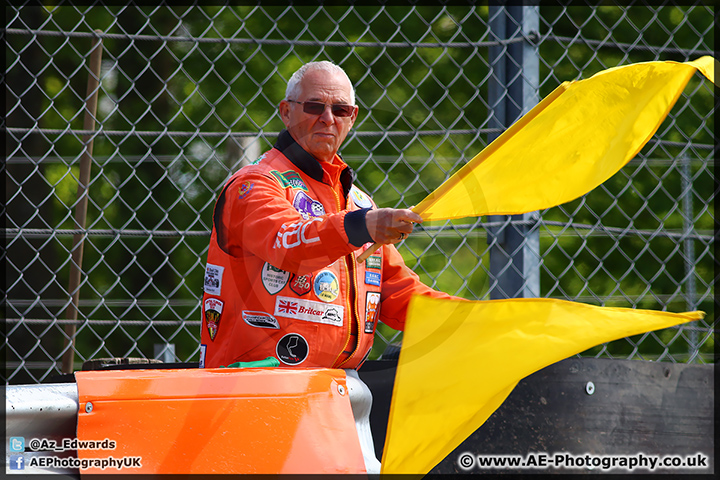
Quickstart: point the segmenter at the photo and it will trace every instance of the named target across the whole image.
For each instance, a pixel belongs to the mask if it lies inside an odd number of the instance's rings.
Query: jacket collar
[[[319,182],[323,181],[323,169],[319,161],[301,147],[289,133],[287,130],[282,130],[279,135],[274,147],[278,150],[298,168],[311,178]],[[355,178],[355,172],[348,166],[341,172],[340,181],[343,187],[344,194],[346,199]]]

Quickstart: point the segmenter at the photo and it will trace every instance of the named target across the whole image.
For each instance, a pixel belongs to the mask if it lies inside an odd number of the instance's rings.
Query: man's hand
[[[400,209],[382,208],[368,211],[365,218],[367,229],[374,242],[380,244],[395,244],[406,238],[408,234],[412,233],[414,223],[421,223],[423,220],[421,216],[409,209]]]

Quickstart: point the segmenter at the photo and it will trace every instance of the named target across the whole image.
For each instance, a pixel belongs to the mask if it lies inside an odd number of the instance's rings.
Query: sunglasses
[[[321,102],[309,101],[301,102],[293,100],[289,100],[287,101],[303,105],[303,112],[309,114],[318,116],[323,114],[327,105]],[[353,105],[339,104],[333,104],[328,106],[330,106],[332,114],[337,117],[348,117],[352,115],[355,108]]]

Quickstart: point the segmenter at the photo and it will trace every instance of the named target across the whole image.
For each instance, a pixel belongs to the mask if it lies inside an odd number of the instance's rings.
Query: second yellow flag
[[[519,380],[544,367],[602,343],[703,318],[703,312],[675,313],[623,308],[602,307],[567,301],[543,298],[531,298],[485,301],[461,301],[437,299],[417,295],[411,301],[396,376],[381,472],[423,474],[428,472],[482,424],[505,400]]]

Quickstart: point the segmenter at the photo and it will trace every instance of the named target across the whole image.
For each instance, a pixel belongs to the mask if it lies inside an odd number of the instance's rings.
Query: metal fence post
[[[540,255],[539,248],[538,211],[518,215],[492,215],[488,217],[489,223],[496,224],[488,229],[488,240],[490,255],[490,272],[491,276],[490,299],[520,297],[536,297],[540,295],[539,276]],[[490,127],[505,129],[538,102],[539,72],[539,58],[536,44],[526,41],[519,43],[509,43],[490,47],[490,64],[492,71],[489,87]],[[493,40],[502,41],[519,37],[532,38],[539,31],[539,6],[494,6],[489,6],[489,22]],[[488,140],[493,141],[499,134],[490,133]]]
[[[693,207],[693,194],[692,173],[690,164],[690,160],[687,155],[683,155],[680,160],[681,170],[683,225],[683,232],[685,236],[683,243],[683,247],[685,263],[685,291],[686,307],[688,311],[693,311],[698,309],[697,300],[695,273],[695,268],[696,260],[695,255]],[[695,361],[699,352],[698,334],[696,329],[698,325],[697,321],[685,325],[689,330],[688,363]]]
[[[156,360],[160,360],[164,363],[172,363],[176,362],[175,344],[171,343],[166,343],[162,344],[153,344],[153,355]]]

